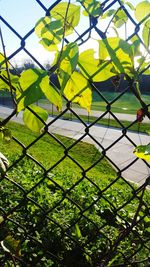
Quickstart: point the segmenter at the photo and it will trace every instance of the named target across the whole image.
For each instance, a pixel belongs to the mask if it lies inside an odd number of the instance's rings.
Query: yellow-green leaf
[[[43,30],[47,31],[46,30],[49,26],[51,22],[51,18],[49,16],[45,16],[45,17],[40,18],[36,24],[35,27],[35,31],[36,35],[40,38],[42,37]]]
[[[125,6],[126,4],[131,10],[135,10],[135,8],[132,4],[131,2],[125,2]]]
[[[53,104],[56,106],[57,110],[61,111],[62,109],[62,99],[60,95],[55,89],[54,87],[53,89],[53,86],[49,84],[49,77],[47,76],[45,76],[42,80],[40,84],[40,86],[42,90],[42,91],[47,99]]]
[[[58,20],[62,20],[63,22],[63,28],[65,22],[65,35],[71,34],[76,26],[77,26],[80,20],[80,6],[73,4],[69,4],[69,8],[68,9],[68,4],[67,2],[63,2],[58,4],[50,11],[50,15],[55,19]],[[67,16],[66,18],[66,14],[67,12]]]
[[[6,142],[9,142],[10,141],[12,137],[11,130],[10,130],[6,128],[5,128],[2,130],[3,138]]]
[[[17,106],[18,112],[19,112],[23,109],[31,104],[35,103],[37,100],[41,99],[45,95],[46,98],[52,103],[60,110],[62,109],[62,100],[60,95],[49,83],[49,77],[46,71],[39,69],[28,69],[22,73],[19,81],[22,89],[22,92],[19,91],[17,95],[17,100],[18,104]]]
[[[123,11],[122,9],[118,11],[115,16],[113,20],[114,23],[117,28],[119,28],[127,22],[128,18],[125,12],[124,13],[124,9]]]
[[[10,235],[8,236],[1,242],[1,247],[2,245],[3,250],[11,254],[16,256],[20,256],[21,254],[20,245],[20,241],[15,239]]]
[[[78,223],[76,223],[75,226],[75,230],[74,231],[75,235],[78,239],[82,238],[81,230],[80,229]]]
[[[144,25],[143,31],[142,34],[143,39],[146,47],[148,48],[150,44],[150,20],[148,20]]]
[[[63,24],[62,20],[52,21],[50,17],[47,16],[42,18],[36,23],[35,28],[35,32],[40,39],[41,37],[40,43],[49,51],[53,51],[57,50],[57,46],[62,40],[64,30],[63,27],[64,24]]]
[[[16,75],[12,75],[14,74],[9,73],[9,77],[8,76],[8,74],[6,70],[2,70],[1,69],[0,74],[4,79],[5,80],[0,79],[0,90],[10,90],[10,86],[9,84],[10,82],[11,80],[11,85],[16,88],[18,87],[19,81],[19,77]],[[10,80],[9,82],[9,78],[10,78]]]
[[[131,46],[125,41],[117,37],[114,37],[110,38],[106,38],[102,40],[99,41],[99,56],[100,60],[111,60],[117,72],[118,71],[120,73],[126,73],[130,74],[130,69],[133,68],[133,50]]]
[[[140,2],[136,7],[135,12],[135,16],[136,18],[139,22],[144,19],[148,19],[148,18],[150,15],[150,3],[147,1],[142,1],[144,2]]]
[[[41,39],[39,43],[42,45],[43,45],[44,48],[50,52],[55,51],[59,50],[58,49],[57,45],[52,43],[52,41],[46,38],[42,38],[44,39]]]
[[[6,69],[6,67],[10,68],[10,63],[9,62],[1,52],[0,54],[0,69]],[[7,61],[7,65],[6,63]]]
[[[146,145],[141,145],[136,147],[134,151],[134,154],[139,158],[143,159],[147,161],[150,161],[150,144]]]
[[[33,112],[27,109],[26,108],[23,114],[23,120],[26,126],[31,130],[35,132],[41,133],[40,132],[44,125],[41,120],[32,113]],[[34,111],[44,122],[48,119],[48,112],[40,107],[39,106],[31,105],[30,104],[30,109]]]
[[[92,99],[92,92],[89,84],[86,78],[81,74],[75,71],[71,76],[66,85],[64,91],[64,93],[68,100],[72,101],[73,102],[78,103],[81,107],[86,108],[88,112],[90,112]]]
[[[107,61],[104,62],[94,58],[94,53],[95,53],[93,49],[89,49],[81,53],[79,56],[78,64],[83,75],[94,82],[97,82],[104,81],[115,75],[112,71],[113,67],[113,65],[111,62]]]
[[[4,217],[2,216],[0,216],[0,224],[3,223],[4,219]]]
[[[83,12],[84,15],[87,16],[92,15],[90,16],[96,17],[100,16],[102,13],[101,7],[100,6],[100,2],[95,0],[77,0],[84,6],[85,10]]]
[[[110,9],[104,13],[100,18],[101,19],[105,19],[112,16],[112,14],[113,16],[116,11],[115,9]]]
[[[130,40],[132,43],[132,48],[134,57],[139,56],[141,56],[140,46],[141,42],[138,36],[136,35],[134,35]]]
[[[43,92],[42,92],[40,84],[42,80],[47,74],[47,72],[43,70],[39,69],[30,69],[23,71],[19,80],[22,91],[17,91],[17,103],[18,103],[17,107],[17,111],[19,112],[26,107],[35,102],[43,97]]]
[[[60,62],[59,62],[58,63],[59,67],[57,72],[59,81],[60,83],[61,88],[61,92],[63,92],[64,89],[66,84],[74,70],[75,70],[78,60],[78,47],[76,43],[68,43],[64,48],[61,55]],[[58,55],[58,61],[59,61],[59,54]]]

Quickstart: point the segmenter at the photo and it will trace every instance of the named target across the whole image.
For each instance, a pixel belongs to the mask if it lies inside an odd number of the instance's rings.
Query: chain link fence
[[[8,157],[10,164],[5,175],[1,175],[0,182],[0,238],[1,242],[0,253],[0,266],[41,266],[84,267],[92,266],[96,267],[117,266],[135,266],[146,267],[150,265],[150,200],[148,187],[150,180],[148,162],[139,159],[130,154],[129,159],[125,159],[122,165],[118,164],[117,154],[113,154],[120,149],[124,152],[121,145],[125,142],[127,146],[131,148],[129,154],[144,136],[137,134],[135,140],[130,132],[130,127],[137,124],[136,118],[125,126],[118,116],[111,111],[114,103],[131,91],[131,83],[127,84],[121,91],[121,81],[117,86],[118,94],[112,101],[108,100],[96,84],[91,83],[93,93],[105,103],[105,110],[91,121],[86,122],[68,100],[64,100],[64,110],[54,117],[50,117],[47,123],[43,123],[43,132],[39,135],[32,133],[22,125],[19,135],[12,125],[8,123],[8,128],[12,130],[12,139],[9,144],[0,143],[4,153]],[[28,39],[34,35],[34,24],[24,36],[13,27],[7,18],[1,16],[1,25],[14,35],[19,43],[19,47],[8,56],[8,60],[12,60],[23,50],[39,68],[44,69],[42,64],[30,51],[26,46]],[[103,14],[112,9],[123,10],[128,17],[133,31],[126,39],[128,41],[136,35],[143,44],[140,33],[141,24],[134,21],[127,7],[119,0],[101,2],[101,9]],[[90,17],[89,25],[84,25],[77,38],[70,41],[76,41],[80,47],[89,39],[92,33],[99,35],[99,39],[107,37],[107,33],[101,27],[96,18]],[[148,170],[146,175],[139,171],[139,178],[136,184],[130,179],[123,178],[127,170],[132,178],[134,166],[142,164]],[[34,0],[35,4],[42,10],[44,16],[62,1],[53,1],[48,8],[42,1]],[[108,138],[115,133],[109,130],[109,120],[110,116],[116,121],[121,129],[113,140]],[[66,129],[64,117],[68,112],[76,121]],[[108,115],[108,126],[103,130],[96,124]],[[8,154],[10,147],[14,147],[14,151]],[[112,25],[108,21],[107,30]],[[39,146],[41,152],[37,152]],[[42,155],[39,161],[39,154]],[[69,42],[66,38],[64,42]],[[98,135],[103,132],[101,137]]]

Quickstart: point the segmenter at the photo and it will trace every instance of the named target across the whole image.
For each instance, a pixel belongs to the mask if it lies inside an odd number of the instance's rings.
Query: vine
[[[141,2],[135,7],[129,2],[122,0],[120,1],[120,6],[117,10],[111,9],[103,13],[103,7],[97,0],[78,0],[73,5],[70,0],[67,2],[62,2],[56,5],[46,16],[39,19],[35,26],[35,33],[40,40],[40,44],[47,50],[55,53],[55,59],[49,71],[38,68],[25,70],[19,75],[14,75],[12,72],[13,67],[10,63],[7,58],[4,42],[1,29],[0,36],[3,50],[0,54],[0,90],[8,90],[11,94],[15,107],[11,114],[7,118],[0,122],[0,130],[4,139],[10,140],[11,136],[11,132],[5,127],[9,120],[15,115],[23,110],[23,119],[26,126],[30,129],[40,133],[44,123],[48,120],[48,112],[34,104],[45,95],[49,102],[55,105],[60,112],[62,109],[62,99],[63,95],[71,102],[77,103],[90,112],[92,101],[92,94],[91,83],[104,81],[112,77],[120,77],[121,74],[129,83],[132,92],[141,104],[141,108],[137,113],[137,122],[141,123],[144,116],[150,117],[150,113],[147,105],[143,102],[141,93],[139,87],[140,74],[150,75],[150,60],[148,55],[150,42],[150,21],[149,17],[150,11],[150,3],[146,1]],[[79,54],[79,47],[77,42],[69,42],[65,39],[74,32],[80,37],[76,28],[80,22],[81,15],[89,17],[90,27],[95,27],[96,31],[103,38],[97,40],[99,46],[98,55],[96,58],[94,49],[90,48]],[[142,33],[140,38],[135,32],[129,40],[119,39],[118,29],[123,26],[125,27],[125,39],[126,39],[126,26],[129,15],[124,8],[126,5],[134,14],[138,26],[143,25]],[[7,236],[1,243],[2,247],[12,258],[15,266],[15,262],[13,255],[20,256],[20,241],[16,240],[11,236]],[[139,146],[135,148],[134,153],[137,157],[150,161],[150,144],[143,146]],[[0,172],[3,177],[6,173],[9,163],[6,157],[0,152]],[[105,32],[100,31],[96,26],[100,21],[105,19],[110,20]],[[53,72],[57,75],[60,87],[60,90],[50,83],[50,77]],[[106,38],[106,34],[111,26],[114,30],[114,36]],[[140,48],[141,44],[145,48],[146,54],[142,53]],[[0,223],[3,223],[4,218],[0,215]],[[78,236],[81,230],[77,228]],[[92,35],[89,34],[87,40]]]
[[[25,70],[19,75],[12,74],[12,67],[7,58],[3,38],[1,32],[1,38],[3,50],[0,55],[0,63],[1,67],[0,74],[0,90],[9,90],[15,105],[15,109],[9,117],[0,124],[2,128],[14,114],[18,114],[20,111],[24,111],[23,118],[25,125],[29,128],[34,131],[40,132],[43,126],[42,121],[46,121],[48,117],[47,111],[33,104],[40,99],[43,95],[61,111],[62,107],[62,97],[63,95],[71,102],[77,103],[90,112],[92,100],[92,94],[91,83],[104,81],[112,77],[119,77],[121,74],[129,82],[132,93],[136,96],[141,105],[142,117],[137,116],[137,121],[140,123],[145,115],[150,119],[150,113],[147,105],[143,102],[139,87],[139,80],[141,74],[149,75],[150,60],[148,55],[150,40],[150,21],[149,17],[150,11],[150,3],[147,1],[140,2],[135,8],[130,2],[120,1],[120,6],[117,10],[111,9],[103,13],[104,6],[95,0],[77,0],[75,4],[70,1],[58,3],[45,17],[40,18],[35,25],[35,33],[40,40],[40,44],[47,50],[55,53],[55,59],[51,67],[48,71],[38,68]],[[65,39],[75,31],[77,34],[77,27],[81,21],[81,16],[89,16],[91,22],[94,28],[102,20],[109,20],[108,26],[105,32],[101,32],[104,38],[110,26],[113,28],[117,36],[100,39],[97,40],[99,46],[98,57],[95,56],[95,52],[93,48],[88,49],[79,54],[79,48],[76,42],[69,42]],[[141,37],[135,33],[129,40],[124,40],[119,38],[118,29],[127,23],[129,15],[127,11],[129,8],[133,14],[139,25],[143,25]],[[60,90],[50,83],[50,77],[53,72],[57,75],[60,86]],[[144,159],[149,160],[149,145],[142,147],[144,150]],[[142,53],[140,48],[141,44],[145,48],[146,54]],[[134,153],[140,157],[142,156],[138,152],[140,148],[137,148]],[[128,9],[123,9],[125,5]],[[4,131],[3,127],[0,131]],[[35,112],[37,116],[34,116]]]

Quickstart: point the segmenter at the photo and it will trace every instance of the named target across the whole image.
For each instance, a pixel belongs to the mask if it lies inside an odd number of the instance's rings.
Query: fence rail
[[[112,158],[111,153],[116,150],[122,149],[123,142],[133,150],[139,144],[140,134],[137,142],[132,139],[129,134],[131,126],[138,124],[136,119],[126,125],[112,112],[113,104],[130,92],[132,86],[130,81],[122,91],[120,82],[117,86],[118,95],[110,101],[96,85],[89,81],[98,98],[102,99],[105,103],[105,110],[91,122],[88,116],[88,123],[72,108],[72,104],[64,97],[66,104],[65,109],[43,125],[43,131],[38,135],[31,132],[23,126],[19,126],[8,123],[6,132],[13,132],[10,143],[1,141],[1,150],[8,159],[10,164],[5,172],[1,174],[0,183],[0,239],[1,243],[0,250],[0,266],[27,266],[90,267],[123,266],[146,267],[150,265],[150,201],[148,185],[150,184],[149,165],[147,161],[136,158],[133,154],[129,155],[130,161],[125,162],[121,167]],[[15,29],[8,17],[0,16],[2,32],[6,30],[15,37],[19,45],[8,57],[9,61],[14,60],[22,50],[32,61],[35,65],[44,70],[43,63],[33,55],[27,43],[34,34],[34,24],[24,35]],[[140,30],[143,26],[144,21],[138,23],[133,18],[128,5],[125,5],[124,1],[116,0],[112,1],[106,0],[101,3],[100,8],[103,16],[113,9],[123,11],[128,18],[131,29],[128,36],[127,22],[125,20],[125,39],[129,42],[136,36],[149,54],[142,39]],[[97,17],[89,14],[89,25],[83,21],[83,25],[70,41],[77,42],[80,47],[95,34],[100,40],[106,38],[111,27],[112,17],[109,18],[104,32]],[[96,124],[103,119],[105,115],[112,116],[114,120],[122,130],[117,138],[110,143],[104,142],[92,132]],[[74,139],[62,137],[63,133],[60,130],[60,136],[51,130],[56,127],[58,120],[68,113],[79,121],[84,131]],[[133,171],[134,165],[142,163],[148,171],[143,183],[135,184],[125,179],[123,174],[125,170]],[[63,1],[52,1],[49,6],[44,1],[34,0],[35,6],[39,8],[43,16],[51,11]],[[70,39],[65,36],[64,43],[69,43]],[[143,182],[142,173],[139,173],[140,178]],[[89,1],[77,1],[83,4]],[[90,140],[90,144],[86,144],[86,139]],[[4,120],[0,120],[2,128]],[[147,110],[150,104],[146,104]],[[10,117],[16,114],[15,112]]]

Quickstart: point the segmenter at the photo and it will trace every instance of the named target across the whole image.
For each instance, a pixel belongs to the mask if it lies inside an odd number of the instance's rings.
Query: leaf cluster
[[[19,258],[33,267],[38,259],[39,264],[58,267],[63,266],[67,267],[74,266],[79,266],[79,259],[83,266],[87,267],[96,266],[102,258],[106,256],[107,252],[110,248],[110,241],[115,242],[116,238],[126,231],[131,223],[136,212],[139,202],[140,192],[133,200],[133,189],[135,193],[137,188],[128,184],[120,178],[117,182],[106,190],[101,198],[98,187],[102,190],[112,182],[116,174],[110,165],[104,160],[91,171],[87,172],[88,179],[84,179],[75,187],[71,191],[67,191],[82,177],[81,170],[76,170],[78,165],[71,163],[68,164],[64,161],[62,166],[53,169],[53,174],[49,173],[45,177],[42,169],[27,157],[24,157],[17,165],[9,171],[9,180],[4,179],[1,182],[1,196],[0,203],[6,213],[21,203],[15,211],[7,218],[1,212],[0,221],[0,237],[1,247],[0,262],[11,262],[10,255],[16,259]],[[143,200],[143,206],[139,215],[138,222],[133,231],[119,246],[117,255],[112,255],[112,259],[115,265],[122,263],[122,259],[120,251],[127,257],[135,253],[137,261],[149,256],[145,246],[141,253],[136,248],[140,248],[139,242],[139,238],[148,243],[150,219],[146,208],[149,204],[149,192],[145,192]],[[53,139],[45,136],[36,147],[30,152],[34,158],[41,162],[45,163],[45,168],[55,163],[59,157],[63,155],[63,151],[60,144]],[[88,144],[80,143],[77,147],[69,152],[80,164],[86,168],[91,164],[91,157],[95,154],[96,148]],[[9,127],[15,136],[24,143],[27,144],[33,141],[37,135],[23,126],[12,123]],[[17,161],[22,151],[14,140],[6,156],[10,159],[10,165]],[[69,139],[56,136],[69,147],[73,141]],[[49,213],[49,218],[43,216],[43,209],[46,211],[57,205],[58,206]],[[18,186],[23,187],[26,192],[29,192],[27,196],[22,203],[23,197],[22,192]],[[81,219],[79,207],[85,211]],[[41,153],[45,148],[46,159]],[[36,230],[33,234],[33,228],[38,224]],[[30,232],[37,242],[33,242]],[[52,254],[56,256],[58,260],[53,259]],[[95,161],[100,157],[99,153],[95,159]],[[14,221],[19,223],[20,227],[14,223]],[[45,252],[50,251],[49,257]],[[97,227],[101,229],[97,233]],[[28,233],[29,238],[25,240]],[[10,256],[5,258],[5,254]],[[64,190],[66,194],[64,199]],[[92,183],[96,183],[97,187]]]

